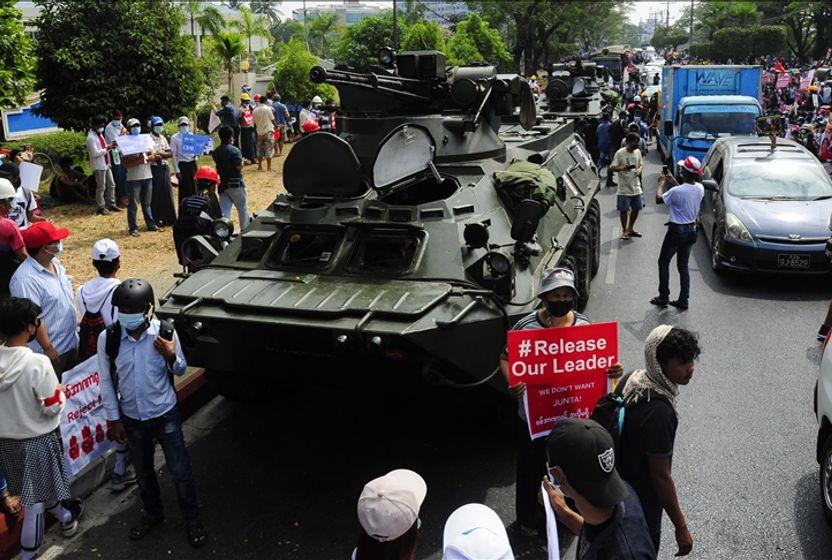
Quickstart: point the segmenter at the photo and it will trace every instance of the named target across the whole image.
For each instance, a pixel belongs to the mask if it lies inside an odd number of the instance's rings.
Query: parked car
[[[820,465],[820,495],[826,522],[832,526],[832,350],[827,353],[832,332],[830,331],[823,342],[821,362],[818,381],[815,386],[814,397],[814,408],[818,423],[818,431],[816,451],[818,461]],[[832,239],[830,239],[830,247],[832,247]]]
[[[832,181],[818,160],[806,149],[795,142],[778,139],[774,148],[767,137],[729,137],[718,139],[710,149],[704,161],[704,184],[707,190],[700,210],[700,226],[711,249],[713,270],[720,272],[725,270],[782,273],[824,274],[832,270],[832,265],[825,254],[826,242],[830,235],[830,219],[832,215]]]

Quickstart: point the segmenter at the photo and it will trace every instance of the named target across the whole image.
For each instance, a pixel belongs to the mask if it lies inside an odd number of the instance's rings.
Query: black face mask
[[[567,300],[563,301],[546,301],[546,308],[548,312],[551,316],[558,317],[562,317],[568,314],[573,308],[574,304],[574,300]]]

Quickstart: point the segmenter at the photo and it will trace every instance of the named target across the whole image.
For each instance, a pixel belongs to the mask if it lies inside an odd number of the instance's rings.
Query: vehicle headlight
[[[213,221],[211,225],[211,234],[218,239],[225,241],[229,240],[234,231],[233,221],[232,223],[230,219],[222,217],[224,218],[219,218]]]
[[[745,241],[753,241],[753,238],[748,230],[736,215],[730,213],[726,213],[725,222],[726,237],[730,239],[735,239]]]

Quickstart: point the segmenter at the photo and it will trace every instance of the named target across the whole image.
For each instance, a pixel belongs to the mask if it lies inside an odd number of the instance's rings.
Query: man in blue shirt
[[[233,142],[235,146],[239,147],[240,143],[240,136],[239,115],[237,110],[230,100],[229,96],[223,95],[221,98],[221,108],[217,113],[222,125],[231,127],[233,131]]]
[[[205,529],[198,520],[199,510],[189,456],[185,444],[172,376],[183,376],[187,366],[178,337],[172,326],[163,325],[150,314],[155,300],[150,283],[140,279],[127,279],[113,292],[112,303],[118,310],[118,323],[99,335],[97,355],[104,403],[113,438],[120,443],[127,441],[133,460],[145,512],[137,525],[130,529],[130,540],[141,539],[164,520],[160,490],[154,467],[154,442],[158,441],[164,452],[167,467],[175,484],[179,505],[184,517],[189,541],[195,549],[207,543]]]
[[[679,184],[670,172],[660,175],[656,196],[656,203],[668,205],[669,211],[668,229],[662,245],[658,262],[659,274],[659,295],[651,299],[650,303],[663,307],[669,304],[681,310],[687,310],[689,305],[690,279],[688,263],[691,250],[697,239],[696,223],[704,193],[704,186],[697,181],[701,175],[701,164],[697,158],[689,156],[677,163],[684,183]],[[680,277],[680,292],[677,300],[669,301],[669,264],[675,254],[677,261],[677,267]]]
[[[611,113],[604,111],[601,123],[597,126],[596,135],[599,154],[598,160],[596,166],[600,178],[601,176],[601,170],[611,162],[611,150],[612,142],[610,132],[611,124]]]
[[[219,128],[218,133],[221,143],[219,147],[212,151],[212,155],[220,180],[218,191],[220,208],[224,217],[230,218],[233,204],[237,209],[241,229],[245,229],[248,225],[250,220],[247,205],[247,195],[245,185],[242,176],[243,159],[241,151],[236,147],[232,145],[232,131],[230,127],[224,125]]]
[[[278,93],[274,93],[272,97],[272,108],[279,133],[277,140],[278,152],[277,156],[282,156],[283,152],[284,138],[287,133],[287,126],[290,118],[287,106],[281,102],[281,98]]]

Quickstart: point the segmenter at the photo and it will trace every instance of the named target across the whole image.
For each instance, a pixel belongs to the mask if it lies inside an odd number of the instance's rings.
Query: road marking
[[[615,280],[617,255],[619,247],[619,226],[613,226],[608,264],[606,278],[606,285],[613,285]]]

